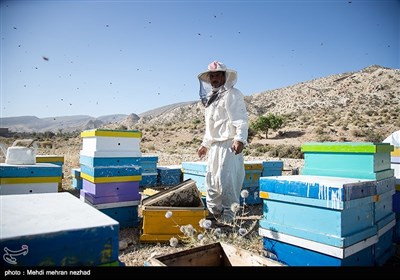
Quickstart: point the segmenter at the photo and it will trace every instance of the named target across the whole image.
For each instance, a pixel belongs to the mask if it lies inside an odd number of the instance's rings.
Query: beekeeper
[[[215,61],[208,65],[208,70],[199,74],[198,77],[200,84],[200,96],[205,108],[205,133],[201,144],[198,150],[198,156],[203,159],[207,154],[207,169],[205,179],[205,183],[207,192],[206,199],[207,208],[217,221],[227,224],[232,223],[234,216],[234,212],[231,208],[232,204],[240,202],[240,194],[243,184],[245,176],[243,148],[247,145],[248,129],[248,116],[242,92],[234,87],[237,81],[237,72],[229,69],[221,62]]]

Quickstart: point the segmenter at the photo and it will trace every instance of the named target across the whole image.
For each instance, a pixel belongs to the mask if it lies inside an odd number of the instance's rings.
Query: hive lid
[[[94,129],[90,130],[86,130],[80,133],[82,138],[89,137],[101,136],[104,137],[121,137],[136,138],[140,138],[142,137],[142,133],[140,131],[136,130],[119,130],[99,129]]]
[[[310,142],[302,144],[301,148],[301,152],[320,152],[343,153],[379,153],[390,152],[394,150],[394,146],[388,143],[359,142]]]

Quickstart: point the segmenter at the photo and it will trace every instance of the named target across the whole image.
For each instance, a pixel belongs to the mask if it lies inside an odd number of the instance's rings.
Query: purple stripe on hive
[[[122,195],[139,194],[139,181],[116,182],[97,183],[93,183],[87,180],[82,179],[83,183],[82,184],[82,188],[87,192],[95,196],[109,196]]]
[[[140,193],[135,193],[120,195],[100,196],[96,196],[92,194],[85,191],[86,190],[80,189],[80,195],[82,199],[82,196],[86,202],[86,200],[93,204],[111,203],[116,202],[132,201],[136,201],[141,199],[141,197]]]

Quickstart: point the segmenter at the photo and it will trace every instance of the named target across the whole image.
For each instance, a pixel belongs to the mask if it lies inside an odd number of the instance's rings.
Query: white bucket
[[[6,164],[23,165],[29,165],[36,164],[36,151],[34,148],[30,148],[18,146],[14,146],[7,148],[6,160],[5,161]]]

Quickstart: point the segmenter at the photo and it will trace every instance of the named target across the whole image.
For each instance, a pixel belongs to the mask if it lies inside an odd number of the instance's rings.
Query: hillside
[[[356,72],[339,74],[300,83],[288,87],[264,92],[245,97],[251,121],[268,112],[284,116],[284,126],[278,131],[270,131],[267,139],[262,135],[256,135],[249,140],[254,144],[282,144],[299,146],[303,143],[309,141],[365,141],[380,142],[393,132],[400,129],[400,69],[391,69],[373,65]],[[184,146],[196,146],[201,139],[203,131],[203,118],[204,108],[200,102],[196,102],[149,115],[125,126],[130,129],[138,129],[144,132],[143,146],[147,147],[149,151],[165,150],[178,151]]]
[[[278,131],[270,131],[267,139],[261,134],[254,135],[249,139],[252,144],[282,144],[299,146],[306,141],[370,141],[379,142],[395,131],[400,129],[400,69],[385,68],[377,65],[372,65],[359,71],[334,75],[303,82],[287,87],[263,92],[245,97],[251,122],[262,114],[273,113],[284,117],[284,126]],[[42,132],[48,129],[54,132],[80,131],[93,128],[132,129],[137,129],[143,132],[143,149],[149,152],[164,151],[169,150],[176,153],[191,146],[196,147],[201,140],[203,132],[203,118],[204,108],[200,101],[194,101],[171,104],[140,114],[104,116],[96,119],[89,116],[82,116],[60,117],[41,119],[33,117],[2,118],[1,127],[9,127],[11,131],[33,131]]]

